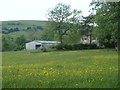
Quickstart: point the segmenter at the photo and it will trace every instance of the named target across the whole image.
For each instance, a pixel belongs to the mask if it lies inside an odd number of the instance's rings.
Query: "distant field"
[[[48,28],[50,22],[48,21],[31,20],[17,20],[15,21],[2,21],[2,26],[0,23],[0,29],[1,27],[0,34],[0,38],[2,35],[2,43],[3,43],[2,45],[0,44],[0,48],[1,46],[3,46],[2,50],[1,49],[1,47],[0,50],[1,51],[7,51],[13,50],[24,49],[25,45],[25,43],[35,40],[50,40],[50,39],[52,40],[53,39],[52,35],[53,35],[52,31],[50,34]],[[50,38],[51,36],[52,38]]]
[[[31,33],[27,31],[17,31],[19,32],[14,32],[7,35],[8,37],[8,35],[12,37],[13,38],[20,37],[18,36],[24,35],[24,36],[28,41],[30,38]],[[39,40],[41,36],[40,37],[41,31],[37,31],[34,33],[37,40],[38,39]]]
[[[114,88],[118,86],[118,81],[117,83],[118,75],[118,56],[116,51],[114,50],[81,50],[79,51],[68,51],[48,52],[42,52],[44,53],[22,51],[16,52],[3,52],[3,88],[46,88],[44,87],[53,88],[101,88]]]
[[[2,23],[2,27],[5,27],[9,29],[10,28],[19,28],[20,30],[27,29],[27,27],[39,26],[43,26],[41,27],[46,28],[47,21],[43,21],[29,20],[20,20],[16,21],[3,21]],[[11,23],[15,23],[15,25],[11,25]]]
[[[44,21],[30,20],[18,20],[16,21],[3,21],[2,24],[2,31],[0,29],[0,33],[3,31],[4,31],[3,35],[5,36],[9,36],[13,38],[16,38],[22,35],[24,35],[27,40],[29,40],[29,39],[31,36],[31,30],[35,30],[36,29],[35,33],[34,34],[36,37],[36,39],[40,39],[41,35],[40,37],[41,33],[41,31],[44,30],[48,29],[49,22],[48,21]],[[19,31],[16,31],[13,29],[17,28],[18,28]],[[37,27],[41,27],[43,29],[38,29]],[[26,28],[32,28],[30,30]],[[10,31],[12,28],[13,30],[14,31]],[[6,31],[7,34],[5,34]]]

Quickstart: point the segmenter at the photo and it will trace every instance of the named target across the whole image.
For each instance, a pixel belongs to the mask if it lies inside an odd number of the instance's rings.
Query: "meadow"
[[[3,88],[117,88],[118,86],[118,56],[116,51],[111,49],[101,49],[103,50],[100,49],[96,50],[88,50],[68,51],[64,51],[44,52],[31,52],[29,51],[3,52],[2,57],[3,57],[2,62],[3,68],[2,66],[3,73],[2,71],[3,83],[2,81]]]

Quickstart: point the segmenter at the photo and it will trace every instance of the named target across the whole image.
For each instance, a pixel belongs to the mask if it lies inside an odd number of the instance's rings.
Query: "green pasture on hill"
[[[12,28],[17,28],[21,30],[26,29],[27,29],[27,27],[41,26],[44,28],[46,28],[47,21],[43,21],[31,20],[18,20],[14,21],[3,21],[2,23],[2,27],[5,27],[9,29]],[[15,23],[15,25],[11,25],[11,23]]]
[[[2,71],[3,80],[3,88],[114,88],[118,87],[118,56],[116,51],[114,50],[110,50],[104,49],[106,50],[97,49],[99,50],[88,50],[68,51],[64,51],[44,52],[32,52],[28,51],[8,52],[3,52],[3,59],[2,63],[3,67],[2,66],[3,72]]]

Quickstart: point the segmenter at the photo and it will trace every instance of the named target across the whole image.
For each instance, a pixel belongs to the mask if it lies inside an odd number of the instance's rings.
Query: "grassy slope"
[[[47,21],[46,23],[46,21],[42,21],[28,20],[20,20],[16,21],[3,21],[2,23],[2,27],[11,28],[19,28],[20,30],[25,29],[28,27],[37,26],[42,26],[44,29],[46,26]],[[8,25],[8,23],[13,23],[14,22],[19,22],[21,24],[19,25]]]
[[[14,32],[8,34],[4,34],[4,35],[8,35],[14,38],[18,37],[22,35],[24,35],[28,40],[30,36],[30,32],[25,30],[26,29],[28,28],[26,27],[42,26],[44,31],[47,27],[47,23],[49,22],[45,21],[41,21],[29,20],[19,20],[21,21],[17,20],[19,21],[4,21],[2,23],[2,27],[5,27],[9,29],[12,28],[19,28],[20,31]],[[19,25],[8,25],[8,23],[14,23],[12,22],[17,22],[18,23],[19,22],[21,24]],[[40,36],[41,31],[36,31],[36,35],[38,38],[39,40]]]
[[[14,38],[18,37],[22,35],[24,35],[27,40],[30,40],[31,34],[30,32],[26,31],[18,31],[20,32],[16,32],[8,34],[10,37]],[[36,38],[39,39],[40,39],[41,35],[40,37],[41,33],[41,31],[36,31],[35,34]]]
[[[80,51],[66,51],[60,52],[62,51],[56,52],[34,53],[24,51],[16,52],[3,52],[3,87],[14,87],[12,88],[21,87],[27,88],[52,87],[64,87],[86,88],[105,87],[105,88],[112,87],[117,87],[118,63],[117,52],[113,50],[82,50]]]

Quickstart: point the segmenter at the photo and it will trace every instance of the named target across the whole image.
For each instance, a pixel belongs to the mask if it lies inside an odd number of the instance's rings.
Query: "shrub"
[[[90,49],[94,49],[98,48],[96,44],[90,44],[92,45],[86,44],[74,44],[70,45],[66,44],[60,44],[56,46],[53,47],[57,49],[55,50],[77,50]]]
[[[91,44],[90,49],[94,49],[98,48],[96,44]]]
[[[44,46],[41,50],[43,52],[47,52],[47,50]]]
[[[54,47],[58,50],[63,50],[63,46],[64,45],[60,44]]]

